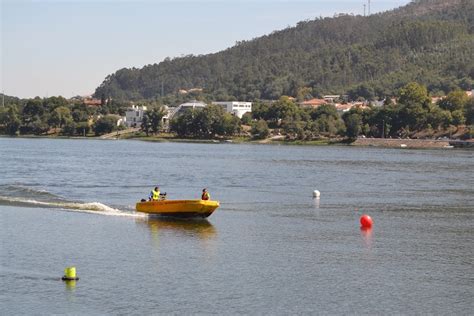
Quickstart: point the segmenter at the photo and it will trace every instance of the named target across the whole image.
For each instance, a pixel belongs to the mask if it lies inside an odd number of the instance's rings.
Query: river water
[[[234,144],[195,144],[124,141],[0,138],[0,235],[1,239],[0,298],[2,315],[35,314],[337,314],[471,314],[474,309],[474,205],[474,151],[453,149],[419,150],[343,147],[316,147]],[[172,199],[199,198],[202,188],[207,187],[213,199],[220,201],[221,207],[206,220],[167,220],[152,218],[134,212],[134,202],[146,197],[156,184]],[[79,281],[72,283],[60,281],[64,267],[76,266]],[[366,212],[375,220],[372,230],[361,231],[358,218]],[[321,191],[321,199],[312,199],[312,191]]]

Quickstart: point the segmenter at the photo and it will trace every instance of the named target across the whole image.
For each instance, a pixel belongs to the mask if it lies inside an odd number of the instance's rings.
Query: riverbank
[[[398,148],[450,148],[449,140],[443,140],[421,139],[393,139],[371,138],[358,138],[350,145],[357,146],[371,146],[375,147]]]
[[[474,139],[463,141],[445,139],[441,140],[429,139],[393,139],[371,138],[358,138],[352,142],[346,139],[339,138],[335,139],[305,140],[287,140],[282,136],[273,137],[265,139],[257,140],[246,137],[238,137],[214,139],[178,138],[171,134],[161,134],[150,136],[139,135],[135,133],[127,134],[115,134],[114,137],[93,136],[81,137],[55,136],[51,135],[45,136],[30,135],[12,136],[0,135],[2,137],[35,138],[62,139],[86,139],[109,140],[113,139],[136,140],[150,142],[165,142],[188,143],[233,143],[238,144],[242,143],[304,146],[331,146],[338,145],[368,147],[398,148],[437,149],[443,149],[455,147],[474,148]]]
[[[346,139],[339,138],[337,139],[324,139],[307,141],[299,140],[285,140],[284,137],[275,137],[259,140],[243,137],[224,139],[203,139],[177,138],[167,135],[152,136],[128,137],[126,139],[154,142],[170,142],[205,143],[235,143],[264,144],[282,145],[307,146],[332,146],[337,145],[350,146],[371,147],[421,149],[442,149],[453,148],[452,143],[457,141],[446,139],[441,140],[427,139],[392,139],[370,138],[359,138],[352,142]],[[469,140],[462,143],[474,144],[474,141]],[[473,147],[471,146],[458,146],[461,147]]]

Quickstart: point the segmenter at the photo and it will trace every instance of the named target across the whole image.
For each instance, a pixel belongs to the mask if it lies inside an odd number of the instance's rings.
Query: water
[[[262,145],[154,143],[132,141],[65,140],[0,138],[0,221],[1,225],[0,306],[2,315],[31,314],[410,314],[472,314],[474,297],[473,253],[474,181],[472,176],[474,152],[467,150],[419,150],[337,147],[306,147]],[[157,183],[169,198],[199,198],[202,188],[206,187],[221,206],[209,219],[189,221],[150,219],[133,211],[135,202],[145,197]],[[60,281],[64,267],[75,265],[80,279],[74,285]],[[364,212],[375,220],[372,231],[360,231],[358,220]],[[322,197],[315,201],[311,194],[316,188]]]

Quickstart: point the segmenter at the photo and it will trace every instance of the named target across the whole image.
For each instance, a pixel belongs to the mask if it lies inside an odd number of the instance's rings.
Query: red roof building
[[[101,100],[100,99],[96,99],[92,98],[90,99],[84,99],[83,101],[86,106],[101,106],[102,104]]]
[[[305,101],[299,103],[300,106],[304,108],[316,108],[322,105],[327,104],[327,101],[323,99],[318,99],[315,98]]]

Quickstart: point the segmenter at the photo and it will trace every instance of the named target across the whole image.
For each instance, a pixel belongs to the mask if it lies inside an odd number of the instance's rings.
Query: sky
[[[177,57],[190,54],[197,55],[218,52],[234,45],[237,41],[248,40],[291,26],[295,26],[297,22],[322,17],[332,16],[336,13],[363,14],[367,0],[186,0],[141,0],[137,1],[87,0],[0,0],[1,38],[0,90],[7,95],[24,98],[56,96],[61,95],[68,98],[77,95],[91,95],[108,75],[122,68],[140,68],[145,65],[158,63],[167,57]],[[376,13],[406,5],[411,0],[371,0],[371,12]]]

